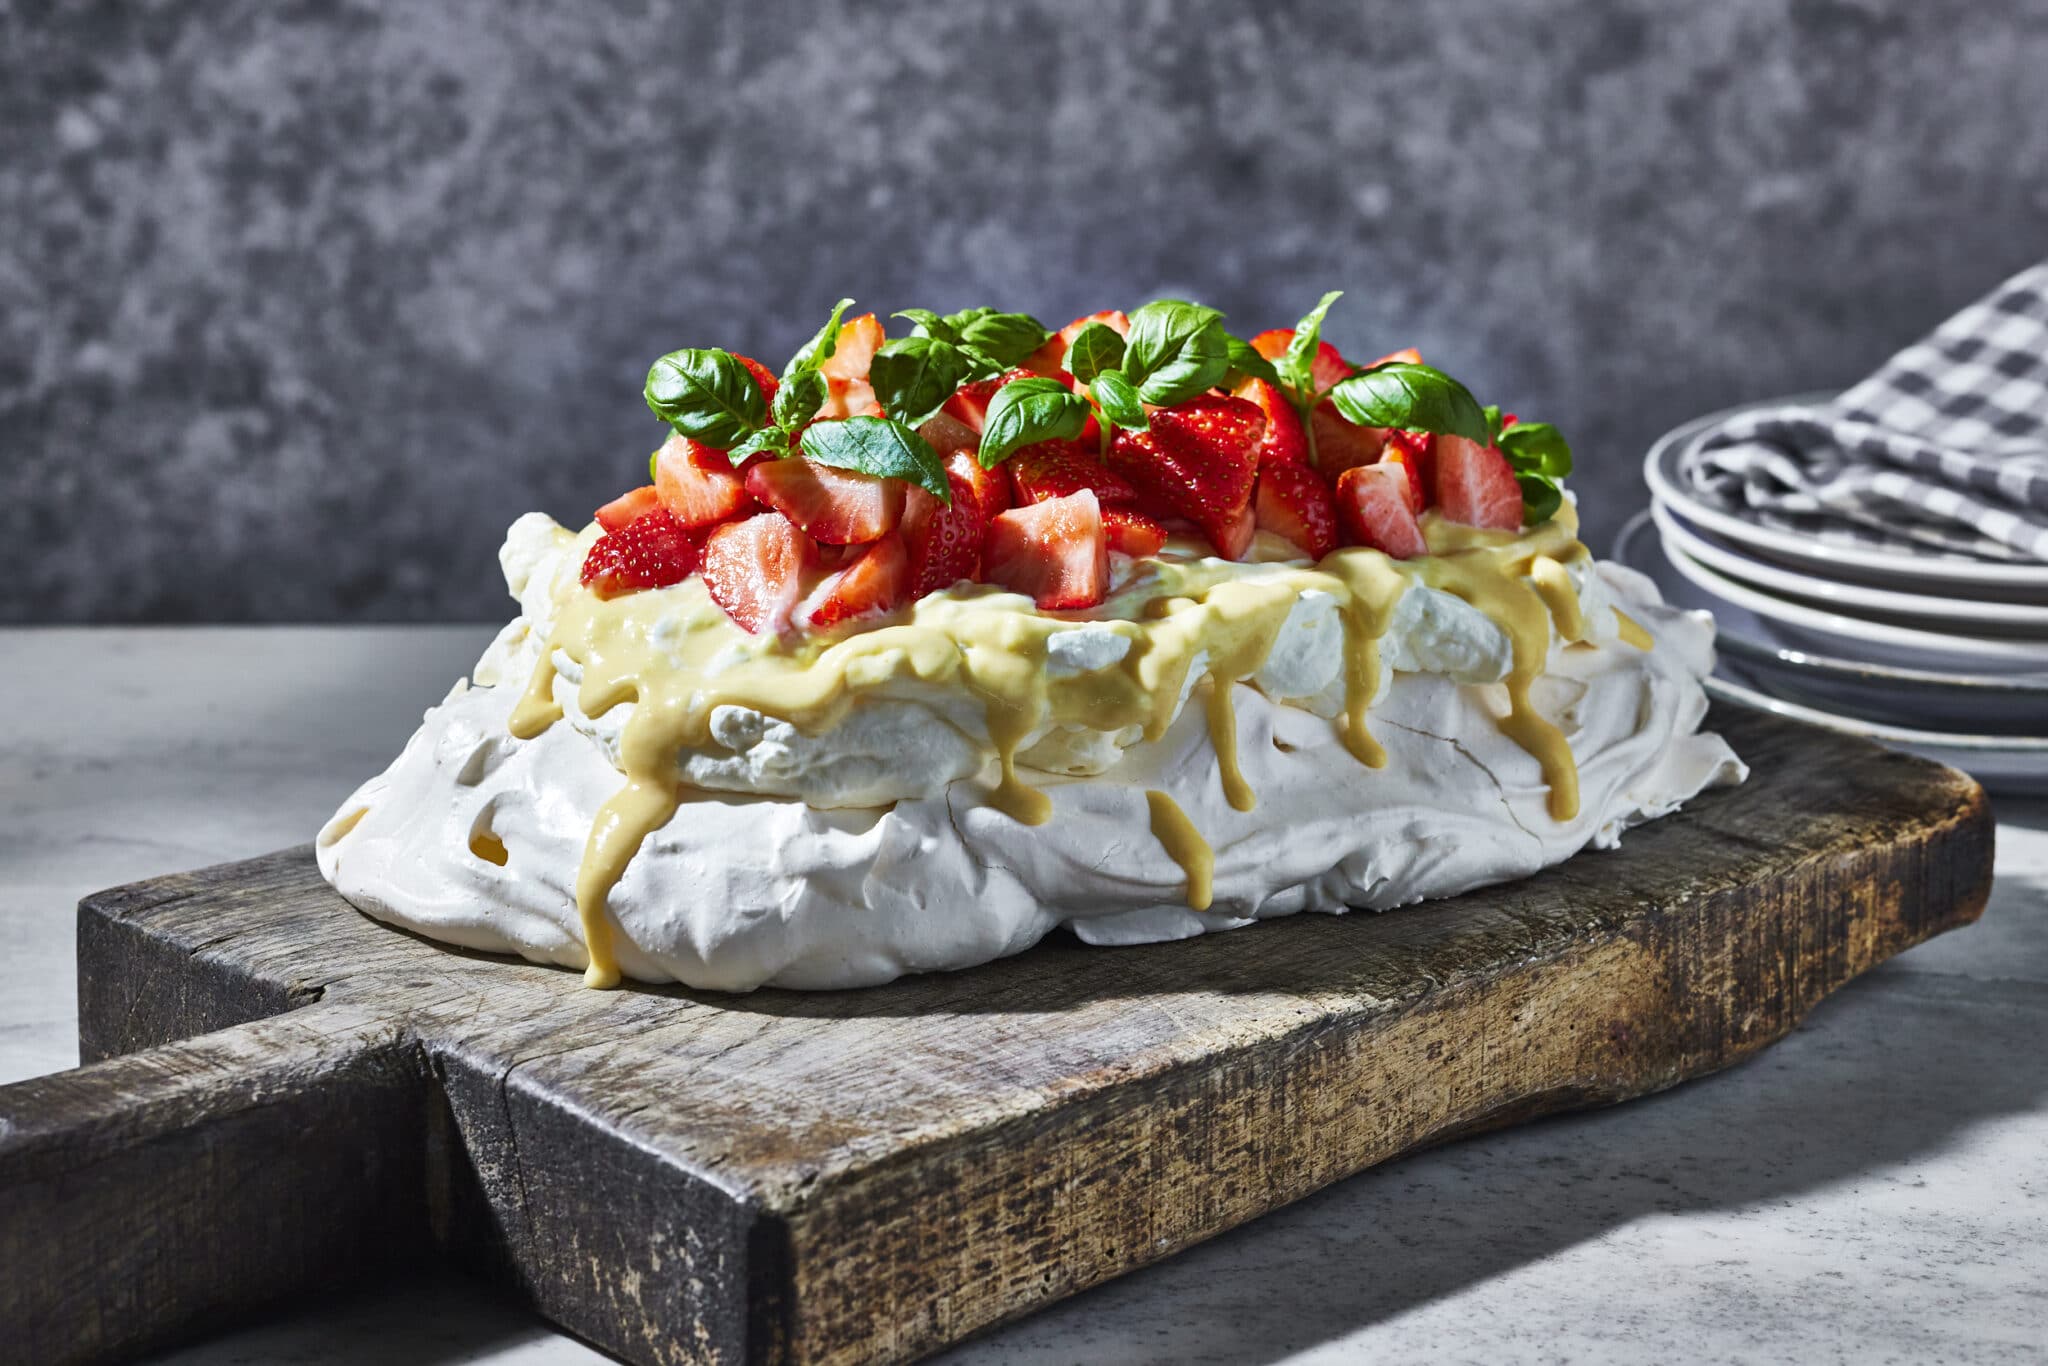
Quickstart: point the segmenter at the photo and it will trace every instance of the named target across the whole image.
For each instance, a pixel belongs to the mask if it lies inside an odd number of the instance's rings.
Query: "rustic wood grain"
[[[1713,717],[1756,771],[1752,781],[1529,881],[1382,916],[1303,916],[1182,943],[1108,951],[1055,941],[1011,961],[862,992],[723,996],[670,989],[585,992],[575,974],[446,950],[357,916],[320,881],[305,849],[101,893],[80,906],[81,1046],[92,1067],[0,1090],[0,1259],[34,1272],[0,1277],[0,1333],[40,1360],[101,1360],[250,1305],[436,1249],[506,1280],[567,1328],[635,1362],[904,1360],[1164,1255],[1390,1157],[1478,1129],[1651,1092],[1737,1061],[1787,1033],[1824,995],[1895,952],[1979,915],[1989,890],[1992,826],[1981,791],[1960,773],[1749,712]]]

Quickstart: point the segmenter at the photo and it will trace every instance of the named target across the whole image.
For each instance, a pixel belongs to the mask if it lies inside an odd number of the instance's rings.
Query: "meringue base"
[[[1370,714],[1389,761],[1377,770],[1358,763],[1323,718],[1232,684],[1240,763],[1258,806],[1239,812],[1226,799],[1203,707],[1189,705],[1158,741],[1134,745],[1110,773],[1084,778],[1037,777],[1053,811],[1045,825],[1025,826],[985,803],[997,780],[995,765],[932,796],[883,808],[822,810],[786,798],[697,793],[643,843],[608,899],[620,970],[637,980],[719,990],[848,988],[881,984],[907,973],[966,967],[1024,950],[1062,924],[1091,945],[1121,945],[1178,939],[1302,911],[1381,910],[1527,876],[1589,847],[1612,848],[1626,827],[1667,813],[1708,785],[1742,780],[1747,770],[1717,735],[1695,733],[1707,705],[1698,680],[1711,664],[1711,623],[1664,607],[1636,576],[1601,565],[1619,601],[1657,638],[1654,650],[1614,642],[1558,648],[1531,699],[1569,738],[1580,771],[1581,811],[1570,821],[1553,820],[1539,763],[1501,734],[1502,688],[1401,672]],[[323,875],[365,913],[448,943],[576,968],[587,966],[573,886],[592,820],[623,780],[598,744],[566,724],[518,741],[506,729],[519,688],[457,686],[386,772],[360,788],[321,832],[316,850]],[[1204,911],[1187,908],[1188,874],[1153,833],[1148,791],[1168,794],[1213,849],[1212,898]]]

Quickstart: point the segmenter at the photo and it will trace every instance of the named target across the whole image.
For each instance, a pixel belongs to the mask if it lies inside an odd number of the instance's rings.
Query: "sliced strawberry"
[[[1278,534],[1305,551],[1313,559],[1319,560],[1338,548],[1337,512],[1329,489],[1319,474],[1306,465],[1282,462],[1261,467],[1255,502],[1257,528]]]
[[[1001,468],[1007,469],[1017,505],[1025,505],[1064,496],[1085,488],[1093,490],[1101,502],[1133,502],[1138,492],[1126,478],[1109,470],[1097,457],[1098,446],[1085,445],[1077,440],[1049,440],[1019,449]]]
[[[1158,520],[1129,507],[1105,506],[1100,510],[1108,549],[1135,558],[1155,555],[1163,548],[1167,537],[1167,530]]]
[[[788,629],[792,612],[802,592],[802,575],[816,554],[812,540],[780,514],[766,512],[718,527],[704,546],[702,575],[709,594],[734,622],[751,633],[780,633]]]
[[[1432,434],[1395,429],[1388,432],[1388,439],[1379,462],[1400,467],[1408,479],[1411,509],[1419,516],[1431,499],[1434,483],[1435,453],[1435,439]]]
[[[1307,435],[1298,412],[1277,387],[1265,380],[1255,378],[1247,380],[1236,392],[1238,396],[1256,404],[1266,416],[1266,428],[1259,445],[1258,462],[1261,467],[1274,463],[1308,464],[1309,458]]]
[[[779,512],[814,539],[829,544],[862,544],[874,541],[897,525],[902,513],[906,486],[902,481],[824,465],[799,455],[751,464],[746,475],[746,489],[756,499]]]
[[[993,518],[984,547],[983,579],[1032,597],[1039,607],[1047,610],[1084,608],[1100,602],[1108,588],[1108,548],[1097,497],[1085,488],[1073,494],[1006,511]]]
[[[1140,492],[1139,506],[1148,512],[1186,517],[1224,554],[1234,558],[1248,548],[1253,520],[1248,514],[1266,420],[1258,405],[1243,399],[1207,395],[1153,411],[1148,432],[1118,431],[1108,461],[1111,470],[1126,477]]]
[[[655,486],[649,485],[631,490],[599,508],[595,514],[595,520],[605,531],[616,531],[663,505]]]
[[[679,525],[664,509],[656,508],[618,529],[607,531],[594,543],[581,568],[581,581],[602,597],[671,585],[682,581],[698,568],[701,546],[697,535]]]
[[[945,463],[949,478],[957,477],[968,483],[986,521],[1011,507],[1014,501],[1008,472],[1002,466],[985,470],[971,453],[957,452],[946,458]]]
[[[992,513],[977,494],[973,479],[949,460],[948,479],[953,497],[949,506],[919,487],[909,488],[900,532],[908,548],[908,596],[913,600],[979,575],[986,529]]]
[[[1316,354],[1311,363],[1311,378],[1319,395],[1351,374],[1353,369],[1332,344],[1319,340]],[[1293,339],[1293,329],[1276,329],[1260,333],[1249,341],[1253,349],[1270,361],[1277,361],[1287,350]]]
[[[1417,519],[1409,507],[1406,474],[1392,465],[1368,465],[1347,469],[1337,481],[1335,500],[1340,525],[1351,543],[1380,550],[1394,558],[1404,559],[1428,553]]]
[[[815,628],[825,628],[856,617],[889,612],[908,600],[911,583],[911,560],[902,537],[891,532],[865,548],[852,563],[825,581],[811,599],[816,604],[809,609],[807,624]]]
[[[942,458],[956,451],[974,452],[979,446],[979,432],[959,418],[943,410],[918,426],[918,433]]]
[[[867,378],[873,356],[887,340],[884,327],[875,314],[870,312],[844,322],[837,333],[834,354],[819,365],[819,371],[828,379],[863,380]]]
[[[662,503],[679,524],[687,528],[704,527],[730,519],[749,509],[752,504],[741,478],[723,452],[677,434],[671,436],[656,455],[655,488]]]
[[[1443,435],[1436,440],[1435,498],[1444,516],[1452,521],[1478,527],[1514,531],[1522,526],[1523,497],[1508,460],[1498,449],[1462,437]]]
[[[1033,372],[1021,367],[1012,369],[998,376],[965,384],[943,405],[942,414],[953,418],[971,429],[978,437],[983,429],[987,408],[997,390],[1018,379],[1033,377]]]
[[[1313,438],[1315,464],[1326,480],[1333,482],[1347,469],[1377,462],[1385,443],[1385,429],[1352,423],[1338,412],[1332,402],[1324,400],[1313,409],[1310,416],[1310,428]]]
[[[826,382],[827,395],[818,415],[823,418],[840,418],[863,415],[881,415],[882,409],[874,395],[868,376],[873,355],[887,340],[883,327],[874,314],[868,313],[845,322],[838,332],[833,356],[818,366]]]
[[[765,399],[772,404],[778,388],[778,382],[774,374],[762,364],[750,357],[737,353],[732,353],[754,378],[762,391]]]
[[[1242,560],[1252,547],[1256,537],[1257,521],[1254,507],[1249,502],[1205,533],[1222,557],[1231,560]]]
[[[1365,368],[1369,369],[1379,365],[1395,362],[1401,362],[1411,364],[1421,364],[1420,352],[1411,346],[1385,355],[1369,363]]]

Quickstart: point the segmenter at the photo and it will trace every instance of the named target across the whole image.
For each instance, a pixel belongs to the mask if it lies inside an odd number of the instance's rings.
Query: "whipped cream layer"
[[[1711,665],[1711,621],[1664,607],[1646,579],[1585,556],[1564,527],[1521,595],[1544,600],[1544,646],[1528,659],[1529,624],[1508,631],[1482,606],[1359,551],[1342,581],[1296,562],[1242,565],[1190,556],[1118,566],[1118,591],[1082,619],[1048,618],[987,589],[932,595],[900,639],[876,630],[822,648],[839,690],[802,710],[809,726],[714,696],[620,696],[591,630],[561,630],[587,541],[534,514],[514,525],[501,558],[522,611],[386,770],[347,799],[317,841],[322,873],[365,912],[447,942],[579,968],[590,967],[591,852],[623,824],[630,842],[596,892],[608,933],[601,952],[632,978],[724,990],[861,987],[913,972],[968,966],[1024,949],[1061,924],[1098,945],[1174,939],[1304,910],[1383,909],[1528,875],[1745,772],[1719,737],[1694,733],[1707,705],[1699,681]],[[696,580],[634,598],[633,637],[704,679],[744,676],[770,647],[729,629]],[[1027,665],[1066,701],[1025,715],[937,667],[905,665],[938,636],[971,653],[1006,646],[987,670]],[[643,839],[618,800],[650,762],[633,738],[681,710],[695,718],[660,761],[676,796],[647,806]],[[1149,656],[1171,661],[1144,716],[1130,715],[1129,681]],[[1560,802],[1557,750],[1566,744],[1575,792]],[[1158,623],[1197,620],[1208,634],[1163,635]],[[1224,618],[1264,621],[1256,630],[1216,626]]]

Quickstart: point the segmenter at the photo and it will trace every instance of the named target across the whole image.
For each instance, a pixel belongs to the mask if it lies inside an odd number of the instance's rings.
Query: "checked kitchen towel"
[[[1681,458],[1681,476],[1702,500],[1757,522],[1829,541],[2003,561],[2048,563],[2048,262],[2019,273],[1829,403],[1748,412],[1701,434]]]

